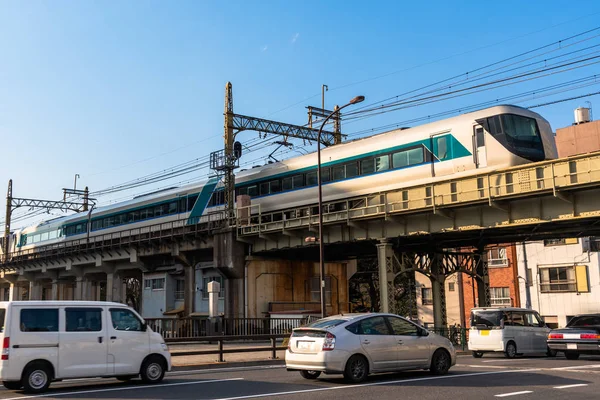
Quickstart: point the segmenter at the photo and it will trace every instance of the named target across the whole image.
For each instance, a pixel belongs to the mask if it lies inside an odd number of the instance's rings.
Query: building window
[[[562,267],[558,267],[540,268],[540,289],[542,293],[555,292],[575,292],[577,288],[575,272],[575,266],[564,266]]]
[[[423,288],[421,289],[422,295],[422,304],[425,305],[432,305],[433,303],[432,289],[430,288]]]
[[[544,240],[544,246],[549,246],[566,245],[577,244],[578,242],[578,238],[564,238],[562,239],[548,239]]]
[[[165,282],[165,278],[157,278],[153,279],[146,279],[145,282],[144,288],[148,290],[152,289],[153,290],[164,290]]]
[[[490,288],[491,302],[491,306],[510,306],[511,304],[510,289],[507,287],[502,287],[498,288]]]
[[[185,281],[182,279],[177,279],[175,282],[175,292],[174,297],[175,295],[175,300],[178,301],[184,300],[185,294]]]
[[[311,302],[320,302],[320,277],[312,277],[310,281]],[[325,277],[325,297],[326,305],[331,305],[331,277]]]
[[[207,277],[203,278],[203,282],[202,297],[204,299],[209,299],[208,284],[210,282],[215,281],[219,283],[220,285],[219,298],[224,298],[225,296],[224,292],[225,292],[224,284],[223,282],[223,278],[219,276],[215,276],[213,277]]]
[[[488,253],[488,267],[507,267],[508,265],[507,252],[505,247],[497,247],[489,250]]]
[[[456,291],[455,290],[455,284],[454,282],[450,282],[448,285],[448,290],[452,292]]]

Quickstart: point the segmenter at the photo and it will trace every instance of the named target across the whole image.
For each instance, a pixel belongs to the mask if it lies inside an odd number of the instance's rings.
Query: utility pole
[[[11,210],[12,199],[12,179],[10,179],[8,184],[8,188],[6,202],[5,226],[4,243],[4,261],[6,262],[8,259],[8,255],[10,247],[9,242],[11,217],[12,209]]]
[[[322,109],[325,110],[325,91],[328,91],[328,85],[324,85],[323,83],[322,88]]]

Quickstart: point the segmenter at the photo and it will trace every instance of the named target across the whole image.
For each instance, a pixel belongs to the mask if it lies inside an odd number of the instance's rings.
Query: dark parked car
[[[571,319],[565,328],[551,330],[548,336],[548,346],[551,350],[564,352],[567,359],[572,360],[578,359],[581,354],[600,354],[600,314],[587,314],[575,316]]]

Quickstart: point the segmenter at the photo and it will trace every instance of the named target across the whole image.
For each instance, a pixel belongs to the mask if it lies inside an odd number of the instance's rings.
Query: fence
[[[292,329],[308,324],[315,318],[311,317],[285,318],[226,318],[218,317],[214,323],[208,318],[195,318],[184,318],[172,319],[166,318],[146,319],[146,323],[151,327],[153,331],[160,333],[166,339],[199,338],[211,335],[234,336],[271,335],[276,335],[289,334]]]
[[[447,328],[434,328],[428,329],[429,331],[445,337],[449,339],[456,349],[466,351],[467,349],[468,338],[469,330],[465,328],[451,326]]]

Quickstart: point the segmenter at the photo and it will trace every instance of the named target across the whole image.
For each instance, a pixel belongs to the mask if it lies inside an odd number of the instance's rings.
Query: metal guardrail
[[[277,339],[287,339],[291,335],[287,334],[265,335],[209,336],[199,338],[189,338],[165,339],[166,344],[186,344],[193,345],[202,342],[216,342],[218,346],[218,350],[204,350],[175,352],[171,352],[171,357],[202,355],[218,355],[218,362],[224,362],[224,354],[238,353],[261,352],[270,351],[272,360],[277,358],[277,351],[286,350],[288,345],[277,346]],[[224,342],[229,341],[267,341],[271,342],[269,346],[229,349],[224,349]]]

